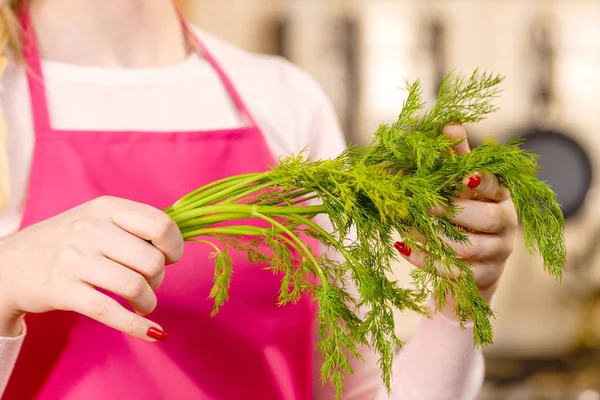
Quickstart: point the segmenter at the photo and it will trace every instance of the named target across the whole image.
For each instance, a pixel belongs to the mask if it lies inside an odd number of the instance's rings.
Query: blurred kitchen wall
[[[584,149],[596,170],[600,161],[600,137],[596,126],[600,112],[600,1],[595,0],[187,0],[180,3],[192,20],[206,30],[251,51],[283,55],[312,74],[332,99],[350,141],[359,143],[368,140],[381,122],[392,122],[400,110],[405,93],[402,89],[405,79],[420,78],[432,101],[440,75],[451,70],[469,72],[476,68],[506,75],[503,94],[497,103],[502,109],[485,121],[469,128],[470,140],[476,145],[487,134],[503,140],[532,128],[556,128]],[[589,191],[583,190],[585,202],[568,220],[566,236],[569,254],[569,269],[561,285],[545,273],[539,259],[528,255],[520,233],[496,300],[495,344],[485,350],[489,360],[547,360],[546,366],[557,360],[570,360],[581,349],[592,350],[600,348],[600,286],[600,271],[595,251],[600,240],[600,220],[598,180],[594,173]],[[551,57],[544,62],[552,64],[552,74],[547,76],[532,37],[532,28],[542,22],[552,34]],[[568,158],[561,159],[560,155],[542,161],[576,177],[584,173]],[[573,399],[557,389],[546,395],[513,394],[485,398],[519,399]],[[398,315],[399,335],[408,339],[419,321],[412,314]],[[546,76],[550,99],[540,117],[536,94],[541,76]],[[567,382],[563,386],[574,387],[576,378],[556,378],[526,378],[542,387],[552,387],[552,382]],[[398,263],[395,275],[408,286],[408,264]],[[591,383],[583,386],[600,391],[600,374]],[[524,370],[524,364],[512,364],[508,371]]]

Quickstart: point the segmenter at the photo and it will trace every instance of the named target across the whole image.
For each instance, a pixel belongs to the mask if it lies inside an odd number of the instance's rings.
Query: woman
[[[330,388],[318,382],[319,357],[313,357],[314,311],[308,301],[285,307],[275,306],[278,279],[241,259],[236,262],[229,302],[215,319],[208,318],[211,305],[206,297],[212,283],[211,264],[205,264],[208,250],[200,245],[185,246],[175,224],[159,210],[196,187],[227,175],[264,170],[276,155],[297,152],[307,145],[316,158],[334,157],[345,144],[332,108],[322,91],[307,75],[281,59],[246,53],[187,25],[169,0],[59,0],[19,2],[2,0],[2,22],[10,35],[7,67],[3,74],[1,98],[7,130],[7,177],[1,183],[7,201],[0,219],[0,330],[0,388],[6,399],[332,399]],[[473,346],[471,326],[461,330],[450,303],[443,312],[422,321],[414,338],[394,360],[393,399],[474,399],[482,383],[483,357]],[[472,230],[470,246],[455,246],[459,254],[473,262],[483,298],[490,302],[511,249],[516,217],[508,194],[492,176],[466,177],[471,188],[459,202],[464,208],[454,222]],[[365,362],[355,362],[355,374],[345,380],[345,399],[386,399],[375,357],[365,350]],[[395,244],[401,254],[419,268],[425,255],[410,253],[402,243]],[[462,126],[449,126],[444,133],[458,137],[466,135]],[[23,35],[18,45],[14,15],[20,15]],[[465,141],[455,151],[467,152]],[[481,200],[469,200],[475,192]]]

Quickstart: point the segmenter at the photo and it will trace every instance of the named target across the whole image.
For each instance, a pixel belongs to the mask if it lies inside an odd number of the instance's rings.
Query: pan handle
[[[553,21],[547,17],[541,16],[536,19],[532,24],[530,31],[534,67],[533,71],[532,118],[535,126],[542,128],[554,122],[555,117],[555,102],[556,102],[554,85],[555,75],[555,31],[553,27]]]
[[[441,84],[447,73],[447,46],[446,39],[447,29],[445,24],[440,17],[431,17],[426,25],[428,32],[429,44],[428,48],[430,53],[430,57],[433,69],[433,95],[437,96]]]

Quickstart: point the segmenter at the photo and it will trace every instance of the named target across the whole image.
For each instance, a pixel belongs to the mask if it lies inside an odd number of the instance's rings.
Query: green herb
[[[214,300],[213,315],[225,303],[233,268],[229,251],[244,251],[252,262],[268,266],[271,271],[282,277],[279,304],[295,303],[303,293],[309,293],[319,306],[320,338],[319,347],[325,358],[321,371],[322,380],[336,385],[338,399],[343,389],[343,375],[352,371],[347,357],[360,357],[359,346],[366,345],[379,354],[383,380],[389,391],[394,349],[403,345],[395,333],[393,310],[409,310],[426,315],[425,301],[430,294],[436,297],[441,308],[448,294],[456,299],[456,312],[462,322],[474,321],[474,342],[479,346],[491,343],[493,310],[481,299],[469,264],[461,260],[440,237],[446,237],[457,242],[468,242],[467,236],[447,218],[458,211],[451,201],[465,189],[462,179],[476,170],[494,174],[510,191],[522,225],[528,248],[532,253],[540,252],[545,268],[559,279],[565,263],[564,218],[550,186],[536,179],[536,156],[520,149],[518,139],[502,145],[491,139],[467,154],[457,156],[451,148],[458,143],[440,133],[448,123],[473,123],[497,109],[492,102],[499,92],[501,77],[475,72],[470,76],[449,75],[441,86],[435,106],[425,113],[420,82],[407,83],[408,97],[396,123],[379,127],[371,144],[350,147],[335,159],[310,160],[302,154],[281,158],[276,166],[266,172],[233,176],[207,185],[185,196],[165,211],[177,222],[185,239],[202,242],[213,247],[215,264],[214,286],[209,296]],[[426,239],[425,249],[429,252],[425,267],[412,272],[413,288],[403,288],[389,278],[390,266],[397,256],[393,235],[399,231],[419,231]],[[313,254],[302,239],[306,234],[343,256],[341,261]],[[313,221],[318,214],[327,214],[334,230],[327,232]],[[426,211],[433,206],[448,207],[448,216],[436,217]],[[434,264],[437,260],[454,276],[453,280],[441,278]],[[407,235],[405,244],[414,250],[424,246]],[[357,234],[349,241],[351,229]]]

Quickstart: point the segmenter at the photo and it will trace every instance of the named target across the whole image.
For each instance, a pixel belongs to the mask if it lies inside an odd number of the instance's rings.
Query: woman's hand
[[[451,220],[457,225],[467,228],[470,244],[459,244],[450,241],[446,241],[457,253],[461,258],[470,262],[474,269],[474,276],[483,299],[490,302],[496,290],[507,259],[512,252],[514,244],[514,237],[518,222],[516,213],[508,190],[500,185],[496,177],[478,172],[474,176],[466,177],[464,183],[469,187],[461,198],[455,200],[455,204],[462,209]],[[401,242],[395,245],[401,254],[416,267],[423,267],[426,254],[422,252],[411,252]],[[463,126],[445,126],[444,134],[459,139],[466,139],[466,132]],[[454,149],[457,154],[463,154],[470,151],[468,144],[466,140],[458,144]],[[445,314],[455,316],[453,299],[448,299],[448,306],[443,310]],[[434,215],[443,215],[444,209],[430,210]]]
[[[78,312],[120,331],[147,340],[160,340],[166,337],[160,326],[142,317],[155,309],[157,300],[154,292],[162,282],[165,272],[165,265],[179,260],[183,253],[183,240],[178,228],[172,219],[159,210],[149,206],[117,198],[101,197],[15,234],[0,245],[0,336],[17,336],[21,329],[21,320],[25,313],[40,313],[55,310],[64,310]],[[129,311],[112,298],[100,292],[97,288],[111,292],[127,300],[136,312]]]

